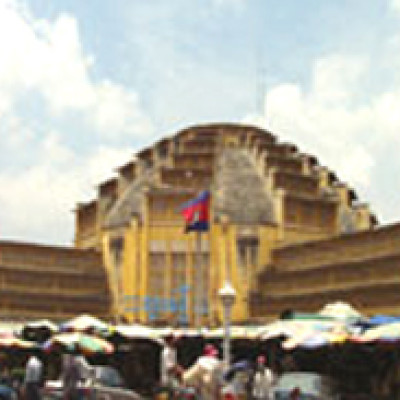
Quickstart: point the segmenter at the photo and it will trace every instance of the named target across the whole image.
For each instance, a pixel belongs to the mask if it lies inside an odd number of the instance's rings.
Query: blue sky
[[[74,232],[73,210],[77,202],[86,201],[95,196],[96,185],[113,174],[114,169],[129,160],[135,151],[186,126],[207,122],[243,122],[256,124],[272,130],[283,141],[293,141],[302,150],[316,155],[322,164],[337,172],[340,178],[356,189],[362,201],[368,202],[383,223],[400,220],[399,170],[400,85],[400,0],[113,0],[84,1],[80,0],[0,0],[0,234],[0,238],[59,244],[71,244]]]

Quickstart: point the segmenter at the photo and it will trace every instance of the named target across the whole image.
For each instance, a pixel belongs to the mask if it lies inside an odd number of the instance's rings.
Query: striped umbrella
[[[42,346],[45,351],[51,351],[60,348],[67,352],[75,352],[87,354],[93,354],[98,353],[109,354],[114,351],[114,346],[106,340],[96,336],[78,332],[69,332],[67,333],[61,333],[53,336],[48,340]]]

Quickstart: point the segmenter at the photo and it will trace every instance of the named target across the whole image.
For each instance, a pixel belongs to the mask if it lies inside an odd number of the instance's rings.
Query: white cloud
[[[380,126],[385,135],[389,136],[393,139],[398,140],[399,136],[400,124],[400,114],[399,110],[400,98],[400,87],[390,92],[385,92],[376,98],[373,106],[373,110],[376,123]]]
[[[39,162],[28,169],[17,174],[3,172],[0,176],[0,187],[8,189],[0,191],[0,217],[3,238],[18,238],[18,240],[72,243],[73,235],[72,210],[78,201],[86,201],[95,197],[96,193],[94,185],[99,183],[112,176],[113,169],[130,159],[133,149],[98,147],[86,158],[82,159],[72,152],[60,142],[59,135],[53,132],[44,138],[41,148],[37,155]],[[12,227],[11,231],[4,230],[8,226]]]
[[[74,228],[72,210],[77,202],[87,200],[96,196],[95,185],[112,175],[114,168],[130,159],[134,149],[115,145],[120,138],[146,136],[152,128],[149,120],[142,110],[137,94],[110,80],[95,80],[90,76],[94,58],[84,53],[76,19],[72,15],[61,14],[53,21],[36,19],[16,1],[0,0],[0,188],[0,225],[2,238],[59,243],[72,241]],[[91,144],[84,147],[82,139]]]
[[[91,105],[92,111],[91,116],[96,127],[100,131],[106,136],[124,135],[132,133],[138,133],[145,134],[152,131],[151,121],[143,115],[140,110],[138,96],[132,92],[128,92],[120,87],[115,85],[108,81],[98,85],[95,92],[96,96],[96,101]]]
[[[366,60],[359,58],[334,54],[324,58],[318,59],[315,63],[313,74],[313,95],[316,96],[315,101],[321,104],[338,104],[341,102],[349,106],[355,94],[353,91],[359,88],[361,80],[368,67]],[[351,86],[352,91],[348,90]]]
[[[391,8],[400,14],[400,0],[391,0],[390,2],[390,6],[393,7]]]
[[[341,171],[341,172],[347,179],[349,184],[356,183],[360,186],[367,187],[371,184],[371,176],[372,168],[376,167],[374,157],[373,159],[373,154],[369,153],[362,145],[354,145],[348,157],[341,157],[337,166],[337,170]]]
[[[136,94],[111,81],[93,81],[90,76],[90,68],[94,59],[89,55],[85,55],[80,42],[79,30],[76,19],[70,15],[62,14],[52,22],[34,19],[22,13],[16,2],[0,0],[0,72],[0,116],[9,110],[18,98],[26,95],[28,90],[37,92],[44,98],[46,107],[56,115],[72,110],[81,112],[100,136],[110,137],[110,130],[114,131],[112,136],[147,134],[152,130],[149,120],[141,109],[139,100]]]
[[[213,0],[216,6],[221,7],[232,7],[237,10],[241,10],[244,6],[246,2],[246,0]]]
[[[3,148],[3,151],[17,151],[24,147],[28,147],[35,135],[35,134],[29,126],[25,125],[21,119],[16,115],[8,113],[2,117],[0,115],[1,129],[0,134],[4,132],[0,139],[0,143]]]
[[[270,89],[266,95],[265,103],[266,109],[263,118],[257,117],[262,122],[264,117],[267,121],[266,126],[282,140],[289,140],[299,146],[300,150],[317,156],[321,164],[327,166],[338,174],[339,178],[360,192],[372,196],[361,200],[370,202],[372,208],[378,210],[385,221],[389,218],[400,218],[389,204],[395,203],[386,199],[400,197],[394,192],[392,180],[387,178],[388,169],[400,168],[400,164],[396,159],[388,158],[400,148],[400,114],[397,109],[400,102],[400,88],[394,70],[391,76],[385,77],[392,80],[393,85],[381,87],[380,92],[372,94],[367,90],[365,82],[376,73],[366,59],[336,54],[315,61],[309,89],[293,83],[282,84]]]
[[[49,26],[45,38],[46,42],[42,41],[43,48],[39,63],[35,63],[37,68],[38,86],[43,92],[50,106],[57,112],[61,112],[66,109],[87,109],[95,100],[95,91],[96,87],[90,80],[88,75],[90,63],[90,58],[84,56],[80,44],[77,24],[75,19],[70,16],[62,15],[55,21],[54,26]]]
[[[94,151],[89,159],[84,162],[81,168],[86,170],[85,181],[82,186],[82,190],[85,190],[86,195],[90,194],[87,188],[94,183],[98,184],[113,175],[113,170],[118,167],[124,164],[133,157],[134,149],[132,148],[125,148],[100,146]]]

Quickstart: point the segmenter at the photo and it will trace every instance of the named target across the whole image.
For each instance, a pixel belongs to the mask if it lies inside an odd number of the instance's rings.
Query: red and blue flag
[[[210,191],[203,191],[195,198],[182,205],[180,209],[183,216],[185,220],[186,224],[185,232],[196,231],[209,231],[209,219],[210,197]]]

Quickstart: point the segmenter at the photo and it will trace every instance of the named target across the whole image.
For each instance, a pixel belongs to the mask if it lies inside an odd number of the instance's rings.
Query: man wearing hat
[[[272,370],[267,367],[266,362],[266,358],[264,355],[260,355],[257,357],[255,371],[252,384],[252,395],[255,400],[269,400],[273,399],[273,386],[275,378]]]
[[[197,360],[183,375],[183,381],[186,385],[194,387],[199,392],[201,400],[214,400],[219,398],[221,385],[222,369],[222,363],[218,357],[218,350],[213,344],[206,344],[203,350],[203,353]]]

